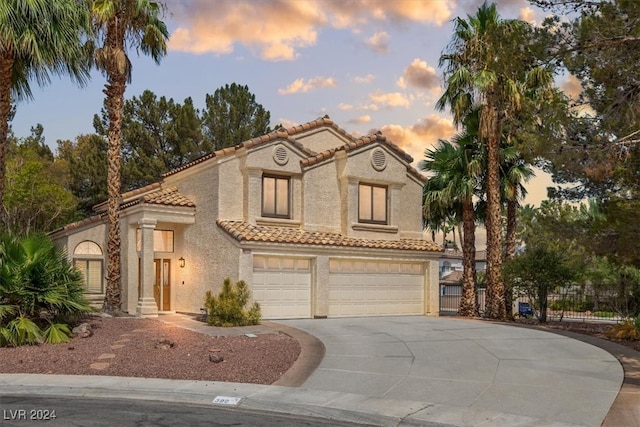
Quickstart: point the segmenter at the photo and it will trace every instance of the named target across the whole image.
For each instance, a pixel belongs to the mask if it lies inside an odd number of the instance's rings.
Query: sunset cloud
[[[389,43],[388,45],[389,35],[385,32],[378,32],[374,34],[374,35],[367,39],[365,43],[371,48],[374,53],[379,54],[385,54],[389,52]]]
[[[349,104],[341,103],[338,105],[338,109],[345,111],[352,110],[354,109],[353,105]]]
[[[416,58],[412,62],[405,70],[403,75],[396,83],[399,87],[404,88],[410,86],[438,93],[441,91],[441,82],[435,68],[427,64],[427,62]]]
[[[368,115],[363,115],[356,118],[354,118],[348,121],[348,123],[353,124],[363,124],[371,122],[371,117]]]
[[[370,84],[375,79],[374,75],[370,74],[369,74],[365,76],[357,76],[354,78],[354,82],[358,84]]]
[[[437,145],[439,139],[449,139],[455,134],[455,129],[450,119],[446,119],[434,114],[429,116],[417,123],[408,127],[394,124],[384,126],[380,130],[386,137],[409,154],[414,158],[414,164],[423,159],[425,149]]]
[[[328,26],[341,29],[349,29],[355,32],[373,22],[387,22],[391,25],[414,22],[442,25],[451,19],[454,6],[452,1],[427,2],[412,0],[397,0],[393,2],[382,0],[362,0],[355,2],[344,2],[340,0],[316,0],[298,1],[276,0],[253,1],[249,0],[167,0],[166,4],[172,17],[178,25],[171,35],[168,46],[170,50],[199,54],[223,55],[232,53],[237,45],[242,45],[266,61],[290,61],[298,58],[299,50],[316,44],[319,30]],[[388,51],[388,34],[381,30],[364,42],[380,54]]]
[[[399,107],[403,107],[408,108],[411,103],[411,99],[405,95],[399,92],[385,93],[379,91],[369,95],[370,100],[376,105],[389,108]]]
[[[281,95],[285,95],[299,93],[305,93],[311,90],[321,88],[327,88],[336,87],[337,85],[333,78],[328,78],[319,76],[305,81],[303,78],[297,79],[285,88],[278,89],[278,93]]]

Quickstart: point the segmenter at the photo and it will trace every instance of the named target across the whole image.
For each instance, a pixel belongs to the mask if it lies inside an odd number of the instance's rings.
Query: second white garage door
[[[330,259],[329,299],[329,316],[403,315],[419,315],[424,313],[424,274],[422,264],[418,263],[340,259]]]
[[[262,318],[267,319],[302,318],[311,318],[311,284],[310,261],[306,259],[282,257],[264,256],[255,255],[253,261],[253,278],[252,299],[260,303]]]

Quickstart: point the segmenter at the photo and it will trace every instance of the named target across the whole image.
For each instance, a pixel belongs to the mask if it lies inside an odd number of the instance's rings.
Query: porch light
[[[178,260],[179,262],[179,266],[180,268],[184,268],[185,266],[185,259],[182,257],[181,256]]]

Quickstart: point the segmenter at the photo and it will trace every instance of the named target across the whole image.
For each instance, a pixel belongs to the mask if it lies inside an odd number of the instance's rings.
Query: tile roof
[[[309,232],[297,228],[253,225],[243,221],[219,220],[217,222],[218,226],[232,237],[238,241],[275,243],[332,246],[377,249],[410,250],[417,251],[430,251],[443,252],[442,248],[436,243],[424,240],[412,239],[388,240],[376,240],[348,237],[337,233],[319,232]]]
[[[102,221],[106,218],[106,214],[99,214],[71,223],[52,231],[46,234],[51,236],[62,232],[74,230],[83,227],[83,226],[95,224]]]
[[[461,283],[463,278],[463,273],[462,271],[454,270],[445,275],[440,278],[440,282],[453,283]]]
[[[122,203],[120,208],[123,209],[140,204],[150,204],[170,206],[195,207],[194,203],[179,192],[176,186],[144,194],[134,199]]]
[[[285,129],[278,129],[268,134],[248,140],[232,147],[228,147],[211,153],[164,174],[164,178],[216,157],[222,157],[233,154],[242,147],[247,149],[276,140],[286,140],[295,146],[308,156],[300,161],[303,167],[313,165],[334,156],[337,151],[351,151],[376,142],[384,144],[408,163],[412,163],[414,158],[388,139],[379,131],[373,134],[356,138],[334,123],[327,115],[312,121]],[[325,126],[330,127],[349,141],[344,145],[317,153],[307,148],[294,138],[297,134],[319,128]],[[407,169],[410,174],[422,181],[426,182],[426,177],[418,172],[415,168],[408,165]]]

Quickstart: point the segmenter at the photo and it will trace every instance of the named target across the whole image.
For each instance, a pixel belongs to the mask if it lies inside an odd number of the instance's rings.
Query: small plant
[[[207,291],[205,297],[205,306],[207,310],[207,324],[214,326],[221,326],[225,327],[255,325],[259,324],[261,319],[261,312],[259,303],[255,302],[249,309],[245,307],[251,297],[251,294],[246,283],[242,280],[233,285],[230,278],[226,278],[223,283],[222,289],[218,296],[214,295],[212,291]]]
[[[606,337],[617,340],[624,340],[633,341],[640,340],[640,317],[636,317],[635,319],[631,319],[627,320],[620,324],[616,325],[611,328],[606,332]]]

